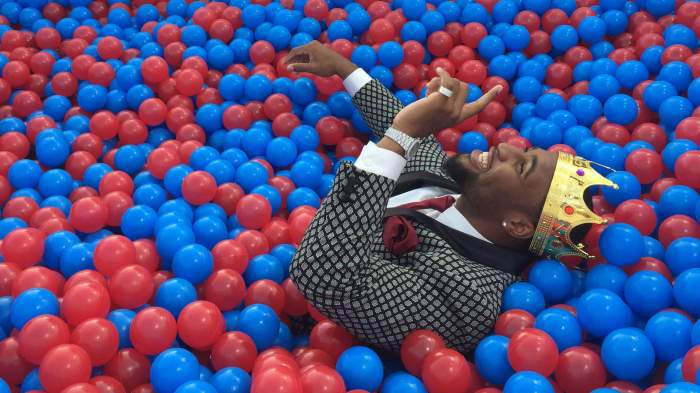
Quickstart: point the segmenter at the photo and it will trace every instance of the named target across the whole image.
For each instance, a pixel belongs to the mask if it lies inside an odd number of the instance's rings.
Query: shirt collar
[[[452,206],[444,211],[434,219],[447,226],[471,236],[487,242],[492,243],[477,231],[476,229],[456,207],[457,203],[455,202]],[[458,200],[460,196],[458,193],[451,196],[453,196]]]

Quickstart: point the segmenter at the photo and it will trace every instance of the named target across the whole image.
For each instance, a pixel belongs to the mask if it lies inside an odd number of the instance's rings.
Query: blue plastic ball
[[[603,40],[606,33],[606,25],[605,21],[601,18],[596,16],[587,16],[579,23],[578,28],[578,33],[581,39],[585,42],[589,44],[593,44]]]
[[[582,330],[576,318],[568,311],[556,308],[551,308],[541,312],[536,318],[534,327],[543,331],[550,335],[557,345],[560,352],[568,348],[575,346],[580,345],[582,341]]]
[[[197,300],[197,293],[195,287],[189,281],[182,278],[171,278],[162,283],[155,292],[154,305],[166,309],[176,318],[178,317],[181,310],[188,304]]]
[[[28,321],[37,316],[44,314],[58,315],[59,311],[59,305],[56,296],[48,290],[43,288],[31,288],[20,293],[13,301],[10,310],[10,319],[13,326],[17,329],[21,329]]]
[[[635,100],[631,97],[624,94],[616,94],[605,100],[604,111],[605,117],[611,122],[624,125],[631,123],[636,119],[639,109]]]
[[[700,200],[700,196],[697,191],[687,186],[679,185],[667,187],[661,195],[659,199],[659,213],[661,218],[663,219],[675,214],[682,214],[690,216],[693,216],[697,205]]]
[[[609,226],[605,229],[601,235],[599,244],[601,252],[608,262],[620,266],[626,266],[636,263],[643,254],[644,246],[643,237],[636,228],[628,224],[622,223],[617,223]]]
[[[497,385],[503,385],[515,372],[509,363],[507,354],[509,341],[507,337],[496,335],[491,335],[480,341],[475,350],[474,355],[474,362],[480,374],[490,383]]]
[[[664,100],[659,107],[659,115],[661,124],[666,127],[667,130],[674,130],[680,121],[688,117],[690,117],[694,109],[694,107],[691,101],[684,97],[678,96],[674,96]]]
[[[160,393],[174,393],[180,386],[189,381],[197,380],[199,375],[199,364],[196,357],[190,352],[181,348],[172,348],[166,350],[158,355],[151,365],[150,374],[151,383],[155,392]]]
[[[237,329],[251,337],[255,344],[259,352],[260,352],[272,346],[277,338],[279,330],[279,326],[280,322],[274,310],[268,306],[263,304],[255,304],[245,307],[238,316],[237,325]]]
[[[677,276],[689,269],[696,268],[700,268],[700,240],[689,237],[683,237],[673,241],[666,250],[665,257],[665,261],[674,276]]]
[[[555,28],[552,32],[550,40],[553,48],[561,52],[565,52],[566,51],[577,44],[579,39],[579,36],[577,32],[572,26],[568,25],[560,25]]]
[[[538,289],[542,294],[547,302],[551,304],[564,301],[571,290],[571,277],[566,266],[560,262],[552,260],[541,260],[534,264],[528,275],[528,281]]]
[[[588,127],[592,125],[595,120],[603,113],[603,105],[594,97],[590,95],[578,95],[571,98],[568,103],[570,112],[575,116],[579,124]]]
[[[650,318],[645,327],[645,333],[651,342],[654,348],[656,356],[659,360],[666,362],[670,362],[678,358],[682,358],[691,347],[691,331],[693,328],[693,324],[687,317],[676,312],[668,311],[661,311]]]
[[[661,274],[651,271],[641,271],[632,275],[627,281],[625,285],[625,298],[627,303],[635,314],[644,317],[649,317],[664,308],[669,307],[672,303],[672,286]]]
[[[586,292],[580,297],[576,307],[577,311],[577,316],[582,328],[595,337],[604,337],[614,330],[631,326],[633,321],[633,316],[632,312],[623,300],[613,292],[605,289],[594,289]]]
[[[250,375],[240,368],[234,367],[227,367],[219,370],[211,377],[209,381],[216,389],[218,393],[247,393],[250,389],[251,383],[251,379]]]
[[[497,56],[505,54],[505,45],[503,41],[500,37],[493,35],[488,35],[482,39],[479,43],[478,48],[478,52],[480,56],[487,60],[491,60]]]
[[[678,276],[676,278],[673,289],[674,297],[677,303],[683,310],[688,312],[695,317],[700,316],[700,294],[697,290],[697,285],[700,285],[700,268],[693,268],[685,271]]]
[[[358,346],[354,346],[342,353],[338,359],[336,365],[336,369],[343,379],[347,389],[363,389],[369,391],[375,391],[381,384],[384,374],[382,362],[378,355],[371,349],[367,347]]]
[[[504,386],[503,393],[519,393],[523,392],[534,393],[554,393],[555,391],[551,384],[547,379],[547,378],[533,371],[522,371],[514,374],[507,380]]]
[[[202,283],[210,275],[213,270],[213,258],[209,250],[204,246],[197,244],[190,244],[181,248],[173,255],[172,268],[175,277],[183,278],[189,281],[194,285]]]
[[[606,176],[611,181],[618,186],[618,190],[612,187],[601,187],[602,193],[606,201],[610,203],[611,205],[616,206],[627,200],[634,199],[639,199],[641,195],[641,185],[636,177],[631,173],[623,171],[616,171],[618,172],[613,172]]]
[[[390,374],[382,383],[382,393],[427,393],[427,391],[421,380],[406,372],[401,371]]]
[[[461,136],[458,143],[458,153],[469,153],[475,150],[486,151],[488,150],[488,143],[485,137],[481,133],[474,131],[469,131]]]
[[[604,340],[601,349],[601,355],[603,362],[608,370],[616,377],[624,380],[639,381],[650,373],[655,363],[655,354],[652,343],[648,339],[641,330],[634,328],[624,328],[611,332]]]
[[[501,307],[503,311],[514,309],[521,309],[529,312],[535,316],[545,308],[545,301],[544,297],[537,287],[529,283],[519,282],[511,285],[503,292],[503,302]]]

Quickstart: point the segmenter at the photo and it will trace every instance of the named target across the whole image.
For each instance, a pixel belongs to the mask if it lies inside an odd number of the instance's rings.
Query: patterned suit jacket
[[[382,176],[366,172],[345,161],[340,167],[331,191],[324,201],[306,232],[290,267],[290,277],[307,299],[323,314],[346,329],[363,342],[385,350],[397,351],[407,334],[416,329],[429,329],[441,335],[448,346],[464,353],[470,352],[480,340],[490,332],[499,314],[503,289],[516,280],[517,276],[468,260],[453,249],[448,242],[425,226],[413,221],[419,240],[419,246],[413,251],[397,257],[387,250],[382,239],[383,220],[388,201],[395,189],[397,182]],[[373,80],[356,93],[353,100],[375,135],[381,138],[403,105],[377,81]],[[423,140],[417,152],[407,164],[401,176],[421,171],[427,171],[449,180],[443,169],[446,156],[435,136]]]

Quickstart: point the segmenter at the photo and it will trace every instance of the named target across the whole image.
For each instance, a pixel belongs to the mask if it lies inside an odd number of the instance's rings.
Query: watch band
[[[391,139],[400,145],[405,151],[405,157],[408,159],[414,154],[417,149],[420,139],[412,137],[403,132],[392,127],[389,127],[386,132],[385,136]]]

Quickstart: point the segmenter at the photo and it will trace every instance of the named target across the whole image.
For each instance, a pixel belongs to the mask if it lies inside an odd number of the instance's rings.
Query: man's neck
[[[477,208],[476,208],[468,202],[468,199],[462,196],[456,200],[455,205],[457,209],[480,234],[494,244],[510,248],[516,248],[519,246],[513,242],[511,238],[507,236],[503,230],[498,226],[493,226],[493,218],[486,218],[483,213],[490,213]]]

